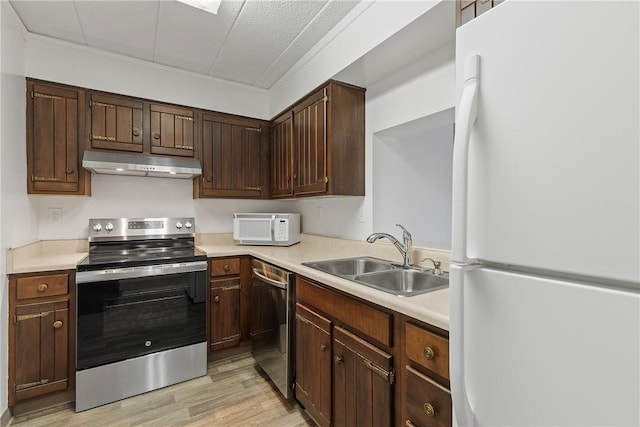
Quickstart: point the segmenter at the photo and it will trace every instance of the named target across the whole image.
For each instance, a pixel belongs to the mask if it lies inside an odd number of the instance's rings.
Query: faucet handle
[[[403,232],[403,237],[407,239],[411,239],[412,237],[410,233],[404,226],[400,224],[396,224]]]
[[[428,260],[432,262],[434,266],[434,274],[439,275],[443,273],[441,267],[440,269],[441,263],[440,261],[437,261],[429,257],[426,257],[422,259],[421,258],[420,263],[421,263]]]

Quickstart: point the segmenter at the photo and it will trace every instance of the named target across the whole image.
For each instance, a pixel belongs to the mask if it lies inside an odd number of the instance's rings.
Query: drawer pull
[[[54,328],[57,329],[61,328],[63,326],[63,322],[59,320],[58,320],[54,322],[53,325]]]
[[[335,357],[335,364],[339,364],[344,362],[344,357],[341,355]]]
[[[320,347],[320,351],[324,352],[327,348],[328,347],[324,344],[321,344]]]
[[[435,358],[435,354],[432,348],[430,347],[425,347],[424,350],[424,355],[427,360],[432,360]]]
[[[229,265],[224,265],[223,269],[225,273],[226,272],[229,272],[230,270],[230,269]]]
[[[214,302],[219,303],[220,299],[220,296],[216,295],[214,298]]]
[[[45,292],[48,288],[48,284],[44,283],[40,283],[42,284],[39,284],[37,289],[38,289],[39,292]]]
[[[423,406],[424,411],[427,416],[431,417],[435,416],[435,410],[433,406],[429,403],[425,403]]]

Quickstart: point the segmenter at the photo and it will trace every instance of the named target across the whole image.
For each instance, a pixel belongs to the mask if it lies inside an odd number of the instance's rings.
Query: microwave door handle
[[[280,282],[267,277],[260,273],[257,269],[253,268],[253,272],[256,277],[268,284],[279,288],[282,289],[287,289],[287,283],[285,282]]]
[[[275,218],[273,218],[270,220],[270,224],[271,240],[273,242],[275,242]]]

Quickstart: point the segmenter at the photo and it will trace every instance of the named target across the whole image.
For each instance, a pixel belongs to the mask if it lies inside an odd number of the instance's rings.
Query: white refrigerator
[[[607,426],[640,425],[640,71],[640,10],[639,1],[530,1],[508,0],[456,30],[457,115],[454,148],[452,264],[450,279],[451,316],[450,321],[451,386],[455,426]]]

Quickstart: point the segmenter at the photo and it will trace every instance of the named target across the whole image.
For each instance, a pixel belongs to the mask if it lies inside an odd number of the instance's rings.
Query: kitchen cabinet
[[[279,116],[272,125],[272,145],[271,162],[272,176],[272,198],[329,195],[364,195],[364,89],[334,81],[330,81],[320,88],[312,92],[291,108]],[[288,189],[289,177],[292,181],[292,190]],[[290,134],[292,139],[290,152],[288,140]]]
[[[27,79],[27,128],[26,132],[27,142],[27,194],[49,194],[90,195],[90,175],[81,166],[81,159],[84,147],[81,136],[84,132],[85,123],[83,114],[85,102],[83,89],[75,88]]]
[[[289,197],[293,197],[293,116],[291,111],[273,120],[270,131],[270,194],[272,198]]]
[[[340,327],[335,327],[333,338],[333,353],[334,357],[333,376],[334,383],[333,404],[334,417],[333,425],[337,427],[345,426],[379,427],[392,425],[393,405],[392,385],[394,381],[394,373],[392,361],[392,355],[377,348]]]
[[[394,406],[393,386],[395,375],[393,352],[392,318],[393,314],[352,297],[341,294],[303,277],[298,276],[296,280],[296,316],[297,336],[296,397],[320,425],[352,426],[381,426],[393,424]]]
[[[89,93],[89,107],[90,124],[89,141],[92,148],[136,152],[142,153],[143,149],[143,102],[131,98]]]
[[[452,409],[449,379],[449,346],[448,339],[428,329],[428,325],[420,325],[417,321],[410,319],[404,323],[404,336],[406,360],[403,367],[404,375],[404,405],[403,416],[408,426],[448,427],[452,425]]]
[[[209,315],[208,334],[209,353],[228,348],[243,346],[250,344],[250,299],[251,261],[249,256],[236,257],[213,258],[209,260],[210,281],[207,307]]]
[[[309,413],[320,426],[326,427],[331,425],[332,395],[331,369],[332,365],[331,354],[331,321],[300,304],[296,304],[296,372],[295,395],[297,400],[306,408]]]
[[[194,109],[162,104],[150,103],[150,152],[154,154],[193,157],[195,152],[195,137],[194,133],[195,111]]]
[[[503,2],[505,0],[456,0],[456,28],[466,23],[485,12]]]
[[[9,275],[9,372],[8,403],[10,407],[21,401],[55,392],[71,390],[74,386],[75,361],[75,305],[75,271],[60,271],[56,272]]]
[[[242,198],[266,198],[268,194],[268,146],[267,141],[268,135],[266,122],[252,119],[228,115],[204,112],[202,116],[201,125],[202,144],[201,155],[203,174],[194,181],[194,197],[219,197]]]

